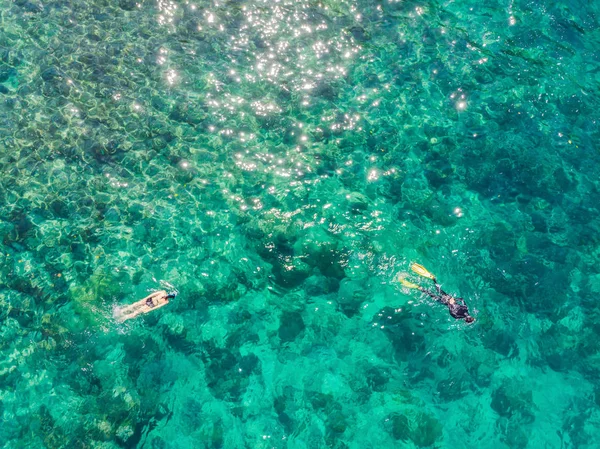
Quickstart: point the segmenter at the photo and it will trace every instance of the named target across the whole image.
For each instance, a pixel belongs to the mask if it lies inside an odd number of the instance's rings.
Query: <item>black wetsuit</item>
[[[420,290],[437,301],[448,306],[451,316],[457,319],[464,319],[470,316],[468,308],[463,298],[456,298],[450,295],[443,291],[438,283],[434,280],[437,291],[437,294],[430,291],[426,289],[421,287]]]

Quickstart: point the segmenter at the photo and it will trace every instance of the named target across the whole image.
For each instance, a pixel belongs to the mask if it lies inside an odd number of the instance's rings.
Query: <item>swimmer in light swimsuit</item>
[[[398,281],[405,287],[419,290],[439,302],[440,302],[448,307],[450,315],[456,319],[463,319],[468,323],[474,322],[475,320],[469,313],[469,311],[464,299],[455,297],[443,291],[437,281],[434,275],[427,270],[420,264],[414,263],[411,267],[412,271],[423,277],[430,279],[434,282],[437,292],[434,292],[418,285],[406,280],[402,275],[398,275]]]
[[[171,292],[170,294],[163,290],[153,293],[133,304],[121,307],[115,307],[113,315],[118,322],[122,322],[134,318],[140,314],[144,314],[169,304],[169,299],[175,298],[176,294]]]

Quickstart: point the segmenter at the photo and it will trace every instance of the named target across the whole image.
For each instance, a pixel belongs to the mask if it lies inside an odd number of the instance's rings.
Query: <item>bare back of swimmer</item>
[[[144,314],[164,306],[168,304],[170,299],[174,298],[176,295],[173,293],[168,293],[163,290],[153,293],[142,299],[130,305],[115,308],[113,314],[114,318],[119,322],[123,322],[136,317],[141,314]]]

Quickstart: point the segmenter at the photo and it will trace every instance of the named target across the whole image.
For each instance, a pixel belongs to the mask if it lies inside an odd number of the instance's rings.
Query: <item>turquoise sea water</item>
[[[600,218],[600,126],[600,3],[584,1],[384,1],[370,0],[78,1],[0,0],[0,448],[291,448],[600,448]],[[397,272],[408,272],[411,262],[420,262],[437,275],[445,290],[464,297],[478,321],[471,325],[452,319],[444,307],[393,282]],[[115,305],[131,303],[162,287],[180,293],[167,307],[121,325],[110,318]]]

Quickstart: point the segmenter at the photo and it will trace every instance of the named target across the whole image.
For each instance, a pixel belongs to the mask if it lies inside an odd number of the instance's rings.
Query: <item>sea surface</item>
[[[243,449],[394,448],[567,449],[600,447],[600,2],[533,0],[212,0],[0,0],[0,449]],[[445,306],[396,282],[399,274],[429,289],[433,284],[409,271],[415,261],[435,274],[445,291],[464,298],[476,320],[472,325],[452,318]],[[122,324],[113,320],[113,310],[162,289],[179,294],[167,306]]]

